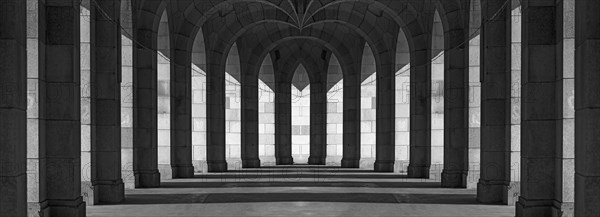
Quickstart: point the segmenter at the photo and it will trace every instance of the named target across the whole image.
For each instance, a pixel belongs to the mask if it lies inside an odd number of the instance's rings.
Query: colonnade
[[[0,20],[0,48],[5,55],[0,55],[0,78],[3,92],[0,96],[0,169],[0,216],[36,213],[40,216],[85,216],[85,201],[96,204],[119,203],[124,199],[124,188],[121,150],[122,128],[121,111],[122,51],[121,0],[95,0],[90,6],[90,62],[81,61],[80,1],[4,0],[0,4],[4,18]],[[481,13],[481,161],[477,197],[480,202],[515,204],[517,216],[591,216],[600,212],[596,202],[600,200],[597,134],[598,112],[598,60],[600,53],[600,2],[580,0],[546,1],[523,1],[521,6],[509,1],[481,0]],[[326,156],[326,110],[324,73],[332,55],[337,55],[344,72],[344,134],[342,168],[357,168],[360,163],[360,61],[363,47],[351,45],[368,43],[375,52],[377,79],[377,123],[375,172],[393,172],[395,160],[395,101],[396,43],[400,27],[395,27],[383,40],[377,41],[370,37],[344,39],[334,46],[329,42],[299,56],[278,46],[266,46],[262,55],[256,55],[253,43],[236,38],[241,56],[242,110],[242,165],[247,168],[259,167],[258,146],[257,72],[264,57],[270,54],[275,70],[275,136],[277,165],[291,165],[291,75],[301,59],[311,73],[311,147],[309,164],[323,164]],[[429,178],[431,159],[431,30],[415,31],[415,25],[433,20],[433,11],[438,10],[444,25],[445,44],[444,81],[444,166],[440,182],[443,187],[467,187],[472,170],[469,141],[477,134],[470,131],[470,63],[469,41],[472,37],[469,21],[472,2],[466,1],[459,5],[441,1],[434,4],[422,3],[423,16],[405,24],[410,51],[411,96],[410,101],[410,158],[408,177]],[[157,57],[158,23],[164,10],[171,14],[170,25],[186,22],[170,1],[136,2],[132,4],[133,78],[133,174],[136,188],[160,187],[157,153]],[[184,29],[171,28],[170,130],[172,178],[192,177],[192,105],[191,70],[193,37]],[[207,116],[207,167],[209,172],[227,172],[225,154],[225,51],[231,44],[216,37],[209,27],[202,27],[206,44]],[[90,147],[82,147],[81,79],[85,72],[82,68],[89,68],[90,88]],[[90,191],[82,190],[82,154],[84,150],[90,153]],[[515,109],[514,83],[520,83],[521,104]],[[515,17],[522,20],[522,28],[513,28]],[[513,9],[519,6],[522,16],[515,16]],[[522,53],[514,53],[514,45],[521,46]],[[522,35],[521,45],[517,39],[519,30]]]

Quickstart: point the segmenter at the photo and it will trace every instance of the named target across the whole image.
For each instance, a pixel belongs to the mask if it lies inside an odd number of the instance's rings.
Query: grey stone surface
[[[594,1],[495,1],[491,0],[423,1],[271,1],[48,0],[0,1],[0,82],[0,115],[3,131],[0,135],[0,216],[85,216],[86,204],[123,202],[124,188],[157,188],[165,178],[169,184],[194,180],[194,171],[224,173],[229,168],[260,168],[262,160],[287,165],[302,162],[306,156],[309,164],[340,163],[345,168],[365,167],[380,172],[407,172],[408,177],[433,179],[435,187],[470,188],[471,199],[486,203],[517,204],[502,210],[516,210],[516,216],[595,216],[598,210],[597,126],[599,101],[597,94],[599,4]],[[380,204],[308,204],[324,215],[391,213],[395,214],[436,215],[460,213],[466,215],[514,215],[510,212],[490,212],[489,205],[438,204],[387,206]],[[209,206],[193,204],[177,205],[208,214],[238,214],[238,210],[273,208],[271,204]],[[172,210],[168,203],[149,207],[125,205],[106,209],[113,214],[130,215],[133,210],[159,215]],[[397,202],[422,198],[403,193],[420,191],[417,186],[399,189],[360,188],[359,192],[404,191],[390,198]],[[401,77],[410,81],[410,100],[399,104],[397,73],[404,68],[411,72]],[[327,102],[328,91],[344,79],[343,105]],[[310,94],[300,108],[293,108],[291,88],[307,89],[310,84]],[[274,102],[258,102],[259,78],[274,92]],[[461,189],[424,190],[437,198]],[[176,191],[207,190],[208,182]],[[173,190],[141,189],[129,192],[164,193]],[[304,143],[292,145],[292,137],[300,135]],[[288,203],[290,214],[299,210],[296,203]],[[237,199],[246,189],[229,190]],[[344,213],[329,211],[325,205],[340,208]],[[283,191],[270,184],[264,190]],[[227,73],[234,81],[226,85]],[[273,137],[259,138],[266,131]],[[357,181],[341,175],[342,181]],[[311,187],[305,191],[323,193]],[[227,212],[214,213],[216,207]],[[400,181],[394,176],[389,183]]]
[[[0,77],[3,93],[0,99],[0,121],[1,125],[0,140],[0,188],[0,216],[9,216],[14,215],[27,216],[28,188],[27,175],[27,150],[28,144],[26,127],[28,122],[27,115],[27,79],[28,75],[26,66],[27,56],[26,47],[27,43],[25,26],[27,17],[25,1],[12,0],[3,2],[1,7],[2,12],[6,17],[0,20],[0,52],[4,53],[0,57]]]

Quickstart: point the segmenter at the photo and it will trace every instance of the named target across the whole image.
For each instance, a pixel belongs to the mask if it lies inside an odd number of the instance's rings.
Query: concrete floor
[[[439,188],[439,183],[434,180],[410,179],[400,174],[375,173],[371,171],[325,167],[293,166],[295,167],[274,167],[258,169],[248,169],[218,174],[197,174],[196,178],[171,180],[165,180],[160,188],[128,190],[124,204],[91,206],[86,209],[89,216],[260,216],[439,216],[514,216],[515,207],[499,205],[481,205],[476,202],[474,189],[449,189]]]

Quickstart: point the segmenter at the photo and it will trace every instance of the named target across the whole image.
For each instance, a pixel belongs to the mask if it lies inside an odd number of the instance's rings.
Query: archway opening
[[[170,67],[170,48],[168,19],[166,10],[162,13],[158,29],[157,52],[157,87],[156,91],[157,109],[157,131],[158,165],[158,169],[161,175],[161,180],[172,178],[171,163],[171,128],[170,123],[171,117],[170,112],[170,76],[171,72]]]
[[[237,170],[242,168],[241,153],[241,82],[240,61],[237,44],[233,44],[228,55],[225,67],[225,111],[225,146],[226,160],[228,164],[228,168],[231,169]]]
[[[207,139],[207,134],[206,123],[207,125],[206,100],[206,53],[203,31],[201,28],[194,39],[192,50],[191,78],[192,84],[192,163],[194,166],[195,172],[203,173],[207,173],[207,165],[206,161],[207,155],[206,147]]]
[[[344,94],[343,87],[344,86],[343,79],[343,74],[341,66],[336,56],[332,54],[327,73],[327,126],[327,148],[326,165],[341,165],[341,161],[343,156],[343,99]]]
[[[440,177],[443,168],[444,158],[444,74],[445,70],[444,59],[444,31],[439,11],[436,10],[434,17],[433,23],[431,47],[432,47],[431,60],[431,172],[435,174],[436,177]]]
[[[395,71],[396,69],[395,85],[396,91],[395,98],[395,121],[396,119],[395,128],[395,166],[400,169],[394,170],[402,173],[406,173],[410,159],[409,147],[410,141],[410,52],[409,45],[404,32],[400,30],[396,46],[396,64]]]
[[[361,78],[361,101],[360,105],[361,117],[361,145],[360,168],[372,169],[376,158],[376,100],[377,86],[376,63],[372,50],[369,45],[365,43],[362,61]]]
[[[261,164],[270,166],[276,164],[275,151],[275,91],[274,93],[275,85],[275,78],[273,64],[270,55],[267,55],[262,64],[259,73],[258,82],[259,120],[259,157]]]
[[[310,153],[310,102],[311,104],[310,95],[310,81],[305,67],[301,63],[294,73],[291,90],[292,112],[292,156],[295,164],[307,164]]]

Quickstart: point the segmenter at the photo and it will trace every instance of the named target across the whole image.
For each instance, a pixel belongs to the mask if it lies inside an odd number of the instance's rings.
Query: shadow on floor
[[[354,182],[342,181],[328,182],[324,181],[304,182],[292,182],[288,181],[282,182],[280,181],[266,182],[205,182],[197,181],[199,182],[169,182],[161,183],[160,188],[227,188],[250,187],[358,187],[381,188],[440,188],[440,182]]]
[[[400,203],[423,204],[479,204],[476,200],[475,196],[470,194],[394,194],[372,193],[217,193],[213,194],[133,194],[127,195],[122,205],[128,205],[151,204],[182,204],[205,203],[246,203],[269,202],[329,202],[352,203]]]
[[[201,179],[234,179],[239,178],[248,179],[271,178],[294,179],[307,178],[330,179],[328,178],[351,179],[408,179],[408,176],[404,175],[392,175],[370,174],[372,175],[364,174],[340,174],[337,172],[328,172],[324,171],[314,172],[306,172],[302,171],[294,172],[281,172],[261,171],[263,172],[233,173],[210,174],[206,175],[195,175],[194,178]]]

